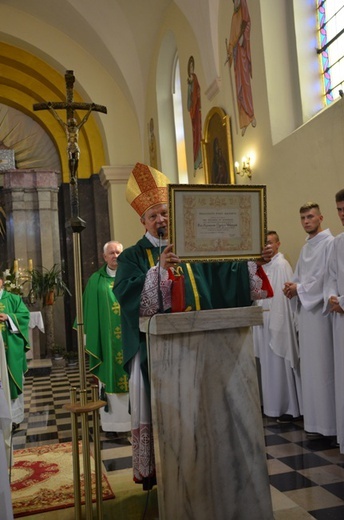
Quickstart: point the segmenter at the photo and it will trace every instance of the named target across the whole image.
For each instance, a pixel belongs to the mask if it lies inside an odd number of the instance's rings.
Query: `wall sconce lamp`
[[[241,176],[242,177],[246,176],[250,179],[252,178],[251,161],[249,156],[247,156],[242,158],[242,165],[240,170],[240,166],[239,162],[235,162],[234,167],[235,165],[235,172],[236,174]]]

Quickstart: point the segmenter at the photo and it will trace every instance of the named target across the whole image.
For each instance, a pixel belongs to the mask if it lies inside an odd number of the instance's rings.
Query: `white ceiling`
[[[0,5],[5,5],[12,10],[18,10],[26,14],[27,24],[31,23],[32,17],[60,31],[73,40],[98,61],[116,82],[135,108],[137,116],[145,96],[152,58],[157,42],[162,23],[168,14],[168,9],[174,4],[180,9],[193,28],[203,61],[203,66],[208,86],[218,76],[217,49],[217,23],[219,0],[0,0]],[[25,38],[25,34],[18,34],[18,38]]]

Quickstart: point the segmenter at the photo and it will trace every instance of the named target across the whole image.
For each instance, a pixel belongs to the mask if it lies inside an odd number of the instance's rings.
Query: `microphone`
[[[157,228],[157,232],[159,239],[159,258],[158,279],[158,313],[162,313],[164,312],[163,305],[163,301],[161,289],[161,265],[160,261],[161,257],[161,251],[162,247],[161,240],[165,233],[165,228],[161,227]]]

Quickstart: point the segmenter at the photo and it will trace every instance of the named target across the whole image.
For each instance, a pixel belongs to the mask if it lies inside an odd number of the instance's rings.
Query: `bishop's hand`
[[[167,270],[168,269],[173,267],[177,267],[175,266],[180,263],[180,259],[179,258],[173,251],[173,244],[168,244],[162,253],[160,259],[160,263],[161,267]]]

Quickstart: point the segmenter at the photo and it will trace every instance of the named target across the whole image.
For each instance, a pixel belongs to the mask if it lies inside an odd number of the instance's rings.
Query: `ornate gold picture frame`
[[[265,243],[267,221],[266,208],[266,186],[262,185],[249,186],[241,185],[198,185],[169,184],[169,220],[170,242],[174,244],[174,250],[183,262],[245,260],[254,260],[261,257],[261,252]]]
[[[231,123],[229,117],[221,107],[213,107],[207,114],[204,126],[204,138],[202,142],[203,161],[206,181],[209,184],[235,184],[231,131]]]

